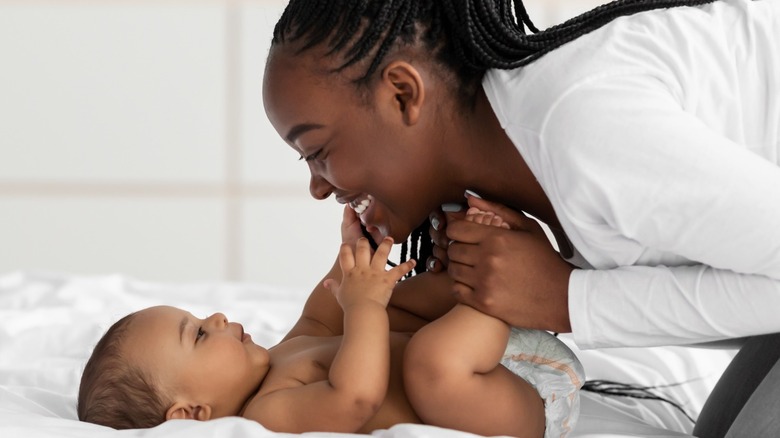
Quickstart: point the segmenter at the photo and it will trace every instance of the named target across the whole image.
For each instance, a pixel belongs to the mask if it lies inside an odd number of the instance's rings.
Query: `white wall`
[[[121,273],[152,281],[193,282],[231,281],[271,283],[285,287],[310,288],[332,264],[339,243],[338,228],[342,208],[333,201],[316,203],[308,195],[308,170],[276,135],[263,114],[261,91],[263,67],[273,26],[286,1],[269,0],[0,0],[0,272],[19,270],[50,270],[84,274]],[[538,0],[526,2],[532,17],[541,26],[552,24],[603,2]]]

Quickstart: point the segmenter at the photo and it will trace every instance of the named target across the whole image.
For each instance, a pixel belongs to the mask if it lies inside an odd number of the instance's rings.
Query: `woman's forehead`
[[[307,123],[324,123],[328,120],[318,118],[333,116],[335,112],[361,102],[358,88],[345,73],[328,72],[322,66],[317,64],[311,55],[301,55],[300,59],[288,54],[275,54],[270,57],[263,84],[263,101],[268,118],[283,137],[292,126],[286,124]],[[313,115],[318,116],[317,120],[311,120]]]

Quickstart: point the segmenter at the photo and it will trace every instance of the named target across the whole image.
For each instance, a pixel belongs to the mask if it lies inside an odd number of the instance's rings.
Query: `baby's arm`
[[[367,239],[360,238],[354,249],[346,243],[342,245],[339,258],[342,273],[341,280],[327,279],[322,285],[332,292],[343,311],[344,334],[339,349],[330,365],[327,380],[272,392],[258,399],[247,408],[243,416],[259,422],[271,430],[297,433],[312,431],[355,432],[377,412],[385,398],[390,370],[389,324],[386,309],[394,284],[414,267],[414,261],[409,261],[385,272],[385,265],[393,241],[388,238],[380,244],[373,258]]]
[[[344,332],[341,346],[330,368],[329,379],[331,386],[342,393],[348,402],[354,400],[355,418],[364,421],[374,414],[384,399],[388,384],[390,361],[389,334],[389,321],[386,309],[391,297],[394,285],[405,275],[413,269],[415,263],[412,259],[385,272],[386,261],[392,246],[392,239],[386,238],[379,246],[373,256],[367,239],[359,238],[354,253],[348,244],[342,245],[339,259],[342,271],[342,278],[340,282],[330,279],[325,281],[325,287],[332,291],[344,313]]]
[[[429,322],[443,315],[455,305],[456,301],[451,292],[453,283],[446,273],[435,274],[424,273],[397,283],[387,309],[391,331],[414,332]],[[300,335],[319,336],[341,335],[343,331],[343,313],[334,296],[325,286],[323,280],[315,288],[310,295],[297,322],[283,340],[288,340]],[[351,208],[345,207],[341,228],[342,242],[353,245],[362,237],[359,220]],[[337,260],[325,278],[337,281],[341,279],[341,270]]]
[[[342,271],[339,264],[339,257],[337,257],[332,267],[322,280],[317,284],[307,300],[298,321],[283,339],[285,341],[301,335],[314,336],[331,336],[343,334],[343,312],[335,298],[325,285],[326,280],[339,282],[342,277]],[[353,210],[349,206],[344,206],[341,229],[342,244],[346,244],[354,248],[359,239],[363,237],[359,219]]]

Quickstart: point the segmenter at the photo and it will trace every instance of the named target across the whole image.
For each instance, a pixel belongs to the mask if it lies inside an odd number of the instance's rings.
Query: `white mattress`
[[[221,310],[231,319],[241,322],[257,343],[271,346],[283,336],[297,318],[308,291],[283,289],[258,284],[156,284],[116,275],[93,277],[46,273],[12,272],[0,276],[0,437],[187,437],[283,437],[292,435],[271,432],[254,422],[240,418],[225,418],[207,422],[171,421],[153,429],[118,431],[78,421],[75,412],[76,396],[81,370],[96,341],[114,321],[130,312],[153,305],[168,304],[183,308],[202,316]],[[578,351],[568,339],[564,338],[582,360],[589,378],[607,379],[649,385],[682,383],[665,391],[681,403],[695,417],[714,383],[733,355],[732,351],[675,347]],[[616,397],[604,397],[583,391],[582,412],[573,437],[642,437],[687,436],[693,426],[669,404]],[[372,433],[377,437],[471,437],[475,435],[429,426],[402,424]],[[311,433],[302,436],[346,438],[356,435]]]

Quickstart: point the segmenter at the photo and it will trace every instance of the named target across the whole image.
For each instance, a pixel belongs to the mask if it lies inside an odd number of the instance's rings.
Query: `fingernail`
[[[435,216],[434,216],[430,218],[430,220],[431,226],[435,229],[433,230],[439,231],[440,222],[438,218]]]
[[[432,258],[428,260],[428,268],[429,270],[433,270],[435,268],[436,260]]]
[[[456,203],[445,203],[447,204],[442,204],[441,209],[442,207],[442,211],[447,212],[457,212],[461,211],[464,207],[460,204]]]
[[[471,190],[466,190],[464,196],[468,198],[470,196],[478,198],[482,199],[480,198],[482,197],[475,192]]]

